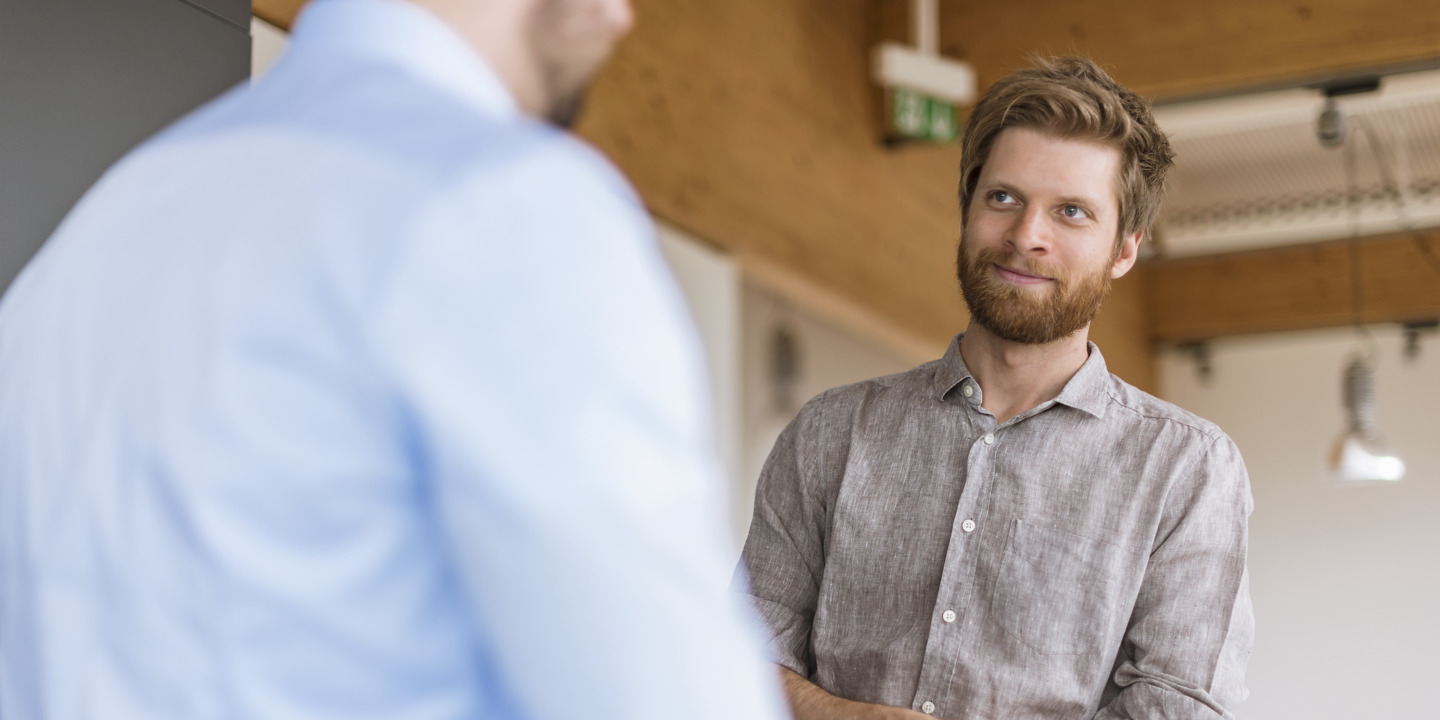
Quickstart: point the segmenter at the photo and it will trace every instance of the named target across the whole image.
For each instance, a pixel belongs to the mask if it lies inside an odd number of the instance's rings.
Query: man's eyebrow
[[[977,186],[977,190],[981,189],[988,190],[1003,190],[1011,194],[1023,197],[1026,195],[1013,184],[999,179],[992,179],[988,181]]]
[[[1098,208],[1102,206],[1102,202],[1095,198],[1083,196],[1061,196],[1057,201],[1063,204],[1071,204],[1080,205],[1091,208]]]

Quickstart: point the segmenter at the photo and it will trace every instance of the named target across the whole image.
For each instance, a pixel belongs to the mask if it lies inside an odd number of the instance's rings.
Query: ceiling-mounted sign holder
[[[1440,333],[1440,319],[1427,319],[1429,320],[1414,321],[1402,323],[1402,329],[1404,337],[1403,354],[1406,361],[1415,361],[1421,356],[1421,335],[1432,335]]]
[[[1212,347],[1207,340],[1199,340],[1177,344],[1174,348],[1177,352],[1190,358],[1195,364],[1197,375],[1201,385],[1209,385],[1214,376]]]
[[[885,91],[885,144],[892,146],[912,142],[947,143],[958,138],[960,128],[956,113],[958,107],[972,103],[976,94],[975,72],[969,64],[942,58],[938,52],[938,0],[911,0],[911,25],[913,46],[895,42],[883,42],[875,48],[872,64],[873,78]]]

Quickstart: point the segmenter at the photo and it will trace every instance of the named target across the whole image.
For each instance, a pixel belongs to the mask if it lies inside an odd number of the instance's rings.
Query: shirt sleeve
[[[821,484],[816,480],[821,464],[816,435],[823,396],[810,402],[779,436],[758,480],[754,514],[734,584],[742,587],[748,570],[749,592],[770,633],[773,660],[807,679],[814,674],[815,663],[811,649],[811,631],[824,565],[824,533],[827,511]]]
[[[527,147],[505,147],[510,156],[443,189],[417,213],[376,284],[373,339],[408,425],[421,494],[435,513],[439,550],[450,557],[461,602],[470,610],[476,655],[501,715],[543,720],[582,717],[602,719],[781,718],[783,706],[772,668],[764,662],[759,631],[744,604],[726,589],[735,547],[724,520],[726,502],[708,420],[708,395],[697,337],[654,241],[650,222],[613,171],[569,142]]]
[[[1245,467],[1234,443],[1224,436],[1215,440],[1171,493],[1122,646],[1114,680],[1120,691],[1096,716],[1097,720],[1166,718],[1171,719],[1233,718],[1233,710],[1247,695],[1244,677],[1253,643],[1254,619],[1250,601],[1246,563],[1248,520],[1253,506]]]

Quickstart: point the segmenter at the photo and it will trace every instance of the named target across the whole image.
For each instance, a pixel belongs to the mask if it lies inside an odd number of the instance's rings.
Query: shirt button
[[[963,532],[968,533],[972,532],[976,527],[976,522],[972,519],[966,519],[961,523],[961,528]]]
[[[942,618],[945,623],[953,623],[957,617],[955,612],[952,610],[947,610],[942,613]]]
[[[974,389],[972,385],[966,384],[963,388],[962,392],[966,398],[970,398],[974,396]]]
[[[933,702],[929,701],[925,701],[921,706],[921,710],[926,714],[933,714],[935,710],[935,706]]]
[[[994,443],[995,439],[994,434],[986,434],[983,439],[985,444],[989,445]]]

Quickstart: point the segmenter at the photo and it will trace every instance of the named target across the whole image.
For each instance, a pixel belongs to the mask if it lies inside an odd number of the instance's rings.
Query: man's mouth
[[[996,263],[994,266],[998,275],[1004,280],[1015,285],[1032,286],[1045,284],[1054,281],[1050,278],[1035,275],[1019,270],[1004,267]]]

